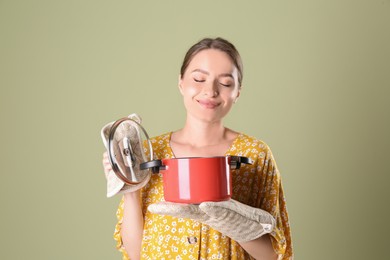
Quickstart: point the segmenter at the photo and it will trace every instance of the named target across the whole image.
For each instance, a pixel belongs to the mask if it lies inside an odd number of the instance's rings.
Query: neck
[[[227,129],[223,126],[222,121],[208,122],[203,121],[195,119],[187,115],[187,119],[184,128],[178,132],[180,139],[184,141],[193,146],[199,146],[197,147],[213,145],[226,141],[226,137]]]

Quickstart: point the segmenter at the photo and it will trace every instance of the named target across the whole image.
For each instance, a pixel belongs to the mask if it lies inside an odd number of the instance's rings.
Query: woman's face
[[[199,119],[210,122],[219,121],[229,112],[233,104],[240,94],[240,88],[238,84],[238,78],[237,69],[227,54],[219,50],[211,49],[207,49],[201,51],[194,56],[188,66],[184,74],[179,79],[179,85],[180,91],[183,96],[184,102],[187,112],[187,114]]]

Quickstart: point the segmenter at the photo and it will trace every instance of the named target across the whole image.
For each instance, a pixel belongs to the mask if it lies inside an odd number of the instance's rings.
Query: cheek
[[[197,94],[197,88],[189,86],[187,86],[182,89],[182,93],[184,97],[191,97]]]
[[[234,101],[237,97],[238,95],[238,91],[225,91],[227,92],[223,93],[226,98],[226,99]]]

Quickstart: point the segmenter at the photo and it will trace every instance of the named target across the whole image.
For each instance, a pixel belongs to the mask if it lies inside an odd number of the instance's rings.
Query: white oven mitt
[[[150,178],[151,174],[148,170],[137,170],[136,175],[137,178],[145,178],[139,184],[132,185],[128,185],[121,180],[116,175],[112,169],[106,176],[107,182],[107,197],[111,197],[117,194],[122,194],[135,191],[145,186],[148,182]],[[122,146],[122,141],[125,136],[129,137],[132,147],[135,147],[134,151],[134,155],[136,158],[136,162],[145,161],[145,157],[143,145],[141,141],[140,131],[137,125],[132,125],[127,121],[122,123],[123,127],[119,126],[115,137],[115,141],[119,142],[120,146]],[[112,122],[105,125],[101,130],[101,135],[104,145],[108,151],[108,141],[109,133],[110,129],[114,122]],[[136,114],[132,114],[127,117],[141,124],[141,118]],[[124,159],[124,164],[128,165]],[[117,158],[118,161],[123,158]],[[147,176],[145,177],[145,173]]]
[[[250,241],[260,237],[265,234],[272,232],[276,223],[272,215],[261,209],[252,207],[241,203],[235,200],[231,199],[227,201],[215,202],[204,202],[199,205],[191,204],[186,204],[166,202],[161,202],[149,205],[148,210],[153,213],[157,214],[166,215],[183,218],[189,218],[208,225],[214,229],[240,243]]]

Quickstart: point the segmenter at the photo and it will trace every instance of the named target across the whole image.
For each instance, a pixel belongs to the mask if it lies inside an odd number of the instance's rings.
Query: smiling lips
[[[200,105],[208,109],[213,109],[217,107],[217,105],[218,107],[220,103],[214,101],[208,100],[197,100]]]

